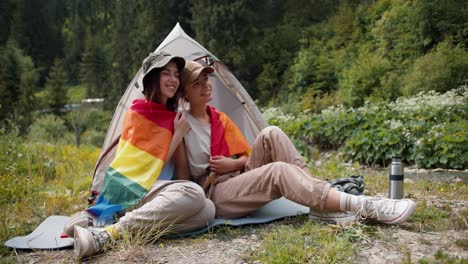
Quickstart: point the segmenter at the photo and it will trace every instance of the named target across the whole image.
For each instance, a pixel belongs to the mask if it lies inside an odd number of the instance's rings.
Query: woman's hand
[[[229,158],[222,156],[211,156],[209,160],[210,169],[218,175],[224,174],[228,172],[236,170],[235,169],[235,160],[231,158]]]
[[[182,112],[178,112],[175,117],[174,120],[174,133],[178,133],[179,135],[183,137],[191,128],[189,123],[186,118],[184,113]]]

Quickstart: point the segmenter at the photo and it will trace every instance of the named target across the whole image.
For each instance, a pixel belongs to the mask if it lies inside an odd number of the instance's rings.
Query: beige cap
[[[182,76],[182,86],[184,86],[191,83],[204,71],[207,73],[212,73],[214,72],[214,68],[210,66],[204,66],[201,64],[195,61],[187,60],[185,64],[185,65]]]

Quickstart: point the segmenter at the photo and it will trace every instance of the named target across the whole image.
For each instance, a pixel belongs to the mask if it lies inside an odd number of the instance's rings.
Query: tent
[[[188,60],[195,60],[206,65],[210,65],[215,68],[215,72],[209,76],[213,86],[214,97],[210,105],[225,113],[234,121],[244,134],[248,142],[252,144],[256,136],[267,124],[263,116],[245,89],[235,77],[223,63],[200,44],[186,34],[178,23],[177,23],[171,32],[157,48],[155,51],[165,51],[175,55],[183,57]],[[124,94],[118,104],[107,132],[105,140],[102,148],[102,152],[96,164],[91,191],[95,195],[99,194],[103,185],[106,172],[115,155],[116,149],[120,136],[125,114],[134,99],[140,98],[144,98],[142,91],[142,67],[138,72],[128,86]],[[169,170],[171,170],[172,163],[168,163],[164,169],[160,178]]]

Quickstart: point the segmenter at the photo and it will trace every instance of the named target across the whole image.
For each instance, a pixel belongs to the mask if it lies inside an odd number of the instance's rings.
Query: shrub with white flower
[[[400,155],[404,157],[405,162],[426,168],[438,167],[464,169],[468,167],[468,132],[468,97],[468,86],[463,86],[443,94],[432,91],[405,98],[400,98],[393,102],[386,102],[374,103],[366,102],[364,106],[357,108],[346,108],[342,105],[332,106],[324,110],[319,114],[311,115],[307,113],[293,114],[286,114],[279,108],[270,108],[264,109],[264,114],[269,123],[281,127],[293,140],[306,156],[311,152],[309,145],[313,144],[323,149],[340,149],[350,158],[361,163],[387,165],[393,155]]]

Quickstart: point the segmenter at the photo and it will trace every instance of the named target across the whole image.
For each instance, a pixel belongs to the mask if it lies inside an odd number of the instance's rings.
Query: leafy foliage
[[[274,107],[296,116],[301,112],[319,114],[316,120],[305,121],[308,117],[289,127],[296,143],[306,152],[307,144],[316,143],[322,147],[345,148],[350,158],[371,163],[383,163],[388,151],[403,151],[411,161],[416,161],[415,148],[407,147],[419,139],[426,142],[418,127],[411,135],[419,134],[409,142],[403,141],[402,131],[392,129],[386,118],[391,122],[395,114],[388,104],[402,96],[411,96],[428,91],[447,92],[467,83],[467,27],[465,15],[468,11],[468,2],[461,0],[448,1],[422,0],[339,1],[335,0],[310,1],[302,0],[217,1],[207,0],[158,1],[142,0],[136,1],[126,0],[12,1],[8,0],[1,3],[0,20],[3,26],[0,41],[0,121],[10,120],[18,124],[22,133],[26,134],[35,116],[51,107],[56,115],[63,115],[64,106],[71,103],[78,104],[83,98],[100,97],[105,99],[104,109],[112,111],[146,55],[154,50],[176,23],[180,22],[186,33],[192,36],[229,67],[259,105]],[[97,144],[102,140],[102,130],[94,131],[92,127],[83,125],[83,130],[75,134],[75,143],[91,140]],[[339,120],[320,112],[331,107],[343,110],[342,104],[347,107]],[[460,166],[441,159],[422,166]],[[86,88],[84,92],[67,98],[69,86]],[[375,106],[380,117],[367,116],[360,110]],[[464,127],[454,119],[455,124],[446,123],[440,130]],[[427,121],[403,120],[403,124],[420,124],[425,130]],[[418,147],[418,155],[425,156],[433,146]],[[69,132],[75,133],[78,126],[68,121]],[[322,133],[326,136],[316,137],[314,133]],[[346,135],[339,132],[350,129]]]
[[[31,125],[29,134],[28,136],[30,140],[54,143],[59,143],[64,141],[66,137],[67,133],[67,129],[65,125],[65,121],[61,118],[51,114],[47,114],[37,118],[35,122]]]
[[[454,46],[449,40],[445,40],[438,45],[435,49],[417,59],[404,80],[404,94],[408,95],[412,95],[422,91],[428,91],[432,90],[440,92],[445,92],[455,87],[466,84],[467,80],[468,64],[468,51],[467,51],[459,46]]]
[[[311,155],[306,146],[314,144],[323,149],[341,149],[351,160],[371,164],[387,164],[392,155],[400,155],[404,157],[407,163],[415,163],[418,167],[429,168],[437,167],[465,169],[468,164],[468,159],[467,111],[468,89],[465,85],[459,89],[442,94],[431,92],[407,98],[400,98],[393,102],[367,103],[362,107],[357,108],[333,107],[324,110],[319,114],[310,115],[305,113],[296,116],[292,114],[284,114],[277,108],[265,110],[265,115],[271,125],[279,126],[296,141],[296,146],[307,156]]]

